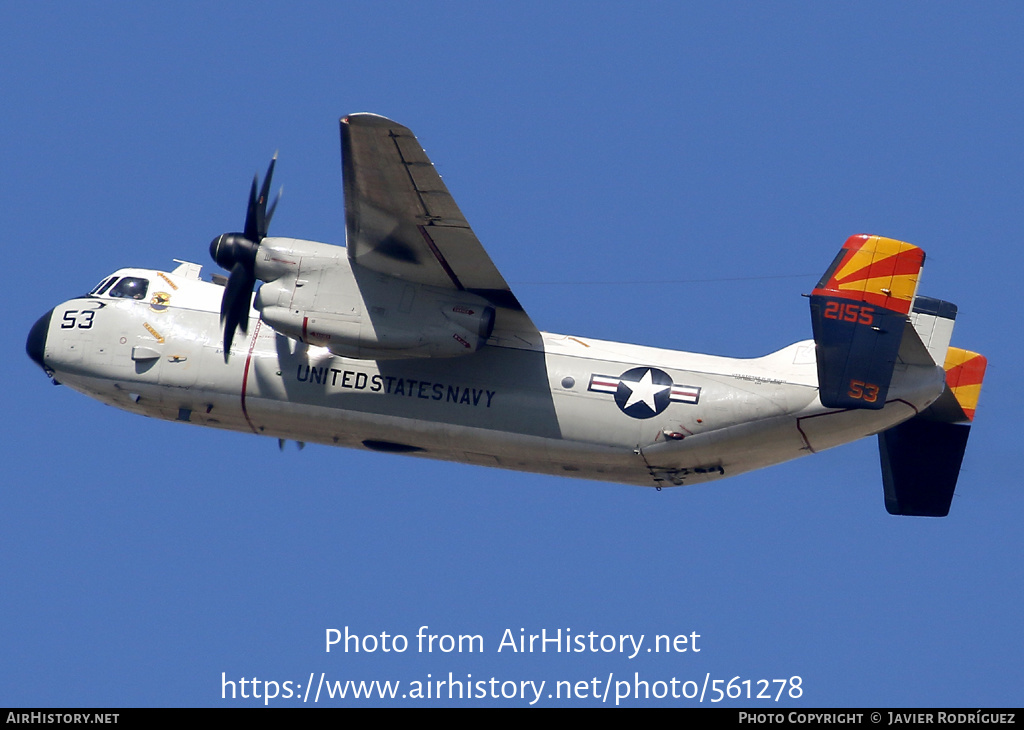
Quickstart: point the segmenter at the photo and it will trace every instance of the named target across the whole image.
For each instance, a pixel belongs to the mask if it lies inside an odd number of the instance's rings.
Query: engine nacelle
[[[263,282],[254,303],[264,321],[276,331],[307,344],[326,347],[339,356],[366,359],[447,358],[470,354],[480,349],[493,332],[496,311],[484,298],[471,293],[411,282],[359,267],[348,260],[344,248],[294,239],[265,239],[261,245],[254,272]]]
[[[416,312],[399,326],[388,322],[374,322],[372,315],[343,316],[332,313],[304,311],[275,306],[262,309],[261,318],[278,332],[311,345],[326,347],[336,355],[364,359],[446,358],[470,354],[482,348],[493,328],[495,312],[491,307],[469,306],[459,303],[447,303],[444,307]]]

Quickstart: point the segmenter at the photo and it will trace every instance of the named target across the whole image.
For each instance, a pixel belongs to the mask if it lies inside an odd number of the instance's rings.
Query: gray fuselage
[[[761,358],[732,359],[544,333],[539,342],[490,341],[472,354],[452,358],[365,359],[340,356],[275,331],[252,309],[246,337],[237,339],[229,359],[224,357],[219,316],[222,287],[199,279],[199,266],[185,263],[170,273],[126,268],[107,278],[91,295],[62,303],[38,321],[29,338],[29,354],[59,382],[109,404],[147,416],[300,441],[395,452],[510,469],[658,487],[702,482],[781,462],[877,433],[914,416],[942,394],[942,368],[897,364],[886,405],[882,410],[825,409],[818,399],[814,341],[800,342]],[[123,282],[146,282],[143,297]]]

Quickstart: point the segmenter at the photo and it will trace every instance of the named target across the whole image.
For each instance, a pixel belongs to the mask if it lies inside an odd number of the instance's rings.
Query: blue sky
[[[221,700],[222,676],[307,685],[309,678],[418,681],[441,678],[541,682],[606,680],[689,681],[802,677],[802,698],[718,703],[733,706],[987,706],[1021,704],[1020,456],[1019,288],[1024,109],[1024,8],[1015,3],[781,3],[299,3],[21,3],[8,6],[0,36],[0,154],[8,280],[0,535],[0,706],[237,706],[263,700]],[[217,271],[206,250],[212,236],[241,227],[249,180],[280,149],[276,179],[286,187],[271,232],[341,244],[344,238],[337,118],[355,110],[386,114],[416,131],[477,234],[535,321],[544,330],[731,356],[757,356],[810,336],[806,294],[849,234],[868,232],[911,241],[928,252],[921,291],[960,305],[954,343],[987,354],[989,370],[950,517],[938,520],[895,518],[885,513],[874,439],[711,485],[662,491],[509,472],[316,446],[279,451],[275,440],[142,419],[50,384],[23,352],[26,333],[37,316],[123,266],[166,268],[178,257]],[[505,631],[700,636],[700,652],[658,654],[497,652]],[[347,627],[359,635],[401,634],[411,640],[406,653],[324,652],[325,631]],[[436,634],[483,636],[484,653],[425,653],[413,649],[421,625]],[[601,700],[544,698],[538,704],[599,705]],[[462,704],[524,706],[526,701],[487,698]],[[424,706],[439,700],[409,700],[371,703]]]

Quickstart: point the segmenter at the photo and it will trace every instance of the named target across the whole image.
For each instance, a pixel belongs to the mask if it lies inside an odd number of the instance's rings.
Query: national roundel
[[[657,368],[639,367],[628,370],[621,375],[614,397],[616,404],[625,414],[634,418],[644,419],[653,417],[664,411],[670,403],[673,380],[667,373]]]

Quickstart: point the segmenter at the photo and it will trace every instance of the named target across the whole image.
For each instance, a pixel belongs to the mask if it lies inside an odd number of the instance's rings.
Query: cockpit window
[[[125,277],[120,279],[114,287],[110,290],[109,295],[116,298],[126,298],[140,300],[145,298],[148,290],[148,279],[133,277]]]
[[[100,282],[90,293],[91,296],[100,296],[116,280],[117,276],[109,276]]]

